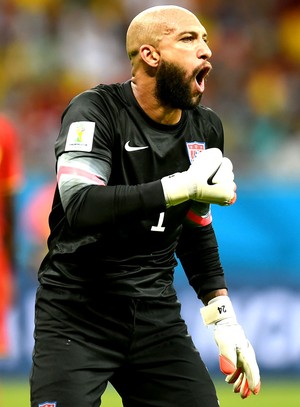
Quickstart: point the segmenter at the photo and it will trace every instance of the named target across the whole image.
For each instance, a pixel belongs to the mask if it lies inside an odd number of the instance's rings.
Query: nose
[[[209,47],[207,43],[203,40],[202,40],[200,45],[199,47],[198,54],[198,58],[201,59],[206,59],[204,60],[211,58],[212,54],[212,52]]]

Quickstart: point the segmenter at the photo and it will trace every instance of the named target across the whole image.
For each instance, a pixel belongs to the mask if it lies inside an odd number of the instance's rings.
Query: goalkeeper
[[[226,206],[235,203],[236,189],[231,161],[223,156],[223,130],[221,121],[213,111],[200,104],[207,76],[211,69],[206,30],[195,16],[187,10],[177,6],[159,6],[144,10],[133,19],[127,31],[127,50],[132,66],[132,78],[124,83],[97,86],[75,97],[63,113],[61,128],[55,147],[57,163],[57,185],[49,221],[51,231],[48,241],[48,251],[38,271],[39,286],[36,297],[35,340],[31,378],[31,407],[98,407],[107,384],[111,383],[120,394],[124,407],[219,407],[214,385],[181,317],[180,309],[173,283],[176,255],[180,260],[191,285],[204,305],[200,310],[205,324],[214,326],[215,341],[219,349],[221,369],[234,390],[244,398],[259,392],[260,378],[254,352],[235,316],[228,294],[211,217],[211,204]]]

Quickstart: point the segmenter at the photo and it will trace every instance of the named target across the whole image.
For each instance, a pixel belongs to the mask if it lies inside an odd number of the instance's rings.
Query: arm
[[[226,375],[226,381],[233,385],[234,392],[239,393],[243,399],[247,397],[252,393],[257,394],[260,390],[260,376],[254,351],[243,330],[237,321],[234,310],[227,291],[224,275],[220,262],[216,237],[213,231],[209,209],[202,204],[194,203],[187,217],[187,221],[177,249],[177,253],[190,283],[205,306],[201,308],[204,325],[214,325],[214,337],[219,349],[220,370]]]
[[[202,299],[203,304],[206,305],[214,298],[221,296],[228,296],[228,290],[224,288],[222,289],[217,289],[210,292],[203,296]]]
[[[68,152],[59,157],[57,168],[57,180],[62,203],[66,216],[71,227],[78,230],[87,229],[96,229],[103,225],[116,223],[121,218],[132,214],[136,217],[140,216],[142,219],[153,212],[157,212],[165,210],[165,200],[160,180],[144,184],[129,186],[124,185],[110,186],[106,184],[110,175],[110,166],[104,161],[99,159],[84,157],[79,153],[75,152]]]
[[[109,186],[108,183],[111,171],[110,165],[103,159],[83,155],[79,152],[67,152],[59,156],[57,166],[57,179],[63,207],[70,225],[76,229],[95,228],[105,223],[113,223],[122,217],[133,213],[137,216],[145,217],[154,211],[163,211],[166,207],[179,204],[187,200],[192,199],[208,202],[214,202],[230,204],[235,200],[235,185],[233,181],[232,165],[227,166],[229,160],[222,163],[222,155],[219,149],[210,149],[200,154],[187,171],[145,184],[135,185],[123,185]],[[214,175],[211,184],[208,178]]]
[[[221,292],[222,294],[227,293],[227,287],[223,270],[220,259],[217,240],[215,234],[212,224],[212,218],[209,204],[206,204],[194,202],[189,210],[177,248],[176,253],[180,261],[187,276],[189,282],[197,294],[198,298],[205,304],[210,300],[214,292],[217,294]]]

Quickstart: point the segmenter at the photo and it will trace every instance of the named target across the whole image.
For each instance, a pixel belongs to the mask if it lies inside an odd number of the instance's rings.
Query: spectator
[[[19,142],[17,132],[11,122],[5,116],[0,116],[0,359],[9,355],[9,347],[7,321],[8,313],[12,302],[14,289],[13,278],[13,274],[15,266],[14,260],[15,256],[14,243],[15,220],[14,217],[14,204],[15,194],[21,183],[21,171]]]

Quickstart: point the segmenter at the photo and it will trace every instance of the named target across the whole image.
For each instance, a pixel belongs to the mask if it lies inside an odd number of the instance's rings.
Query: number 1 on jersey
[[[151,229],[151,231],[160,232],[164,232],[165,228],[165,227],[162,226],[164,220],[165,212],[161,212],[159,216],[158,224],[156,226],[152,226]]]

